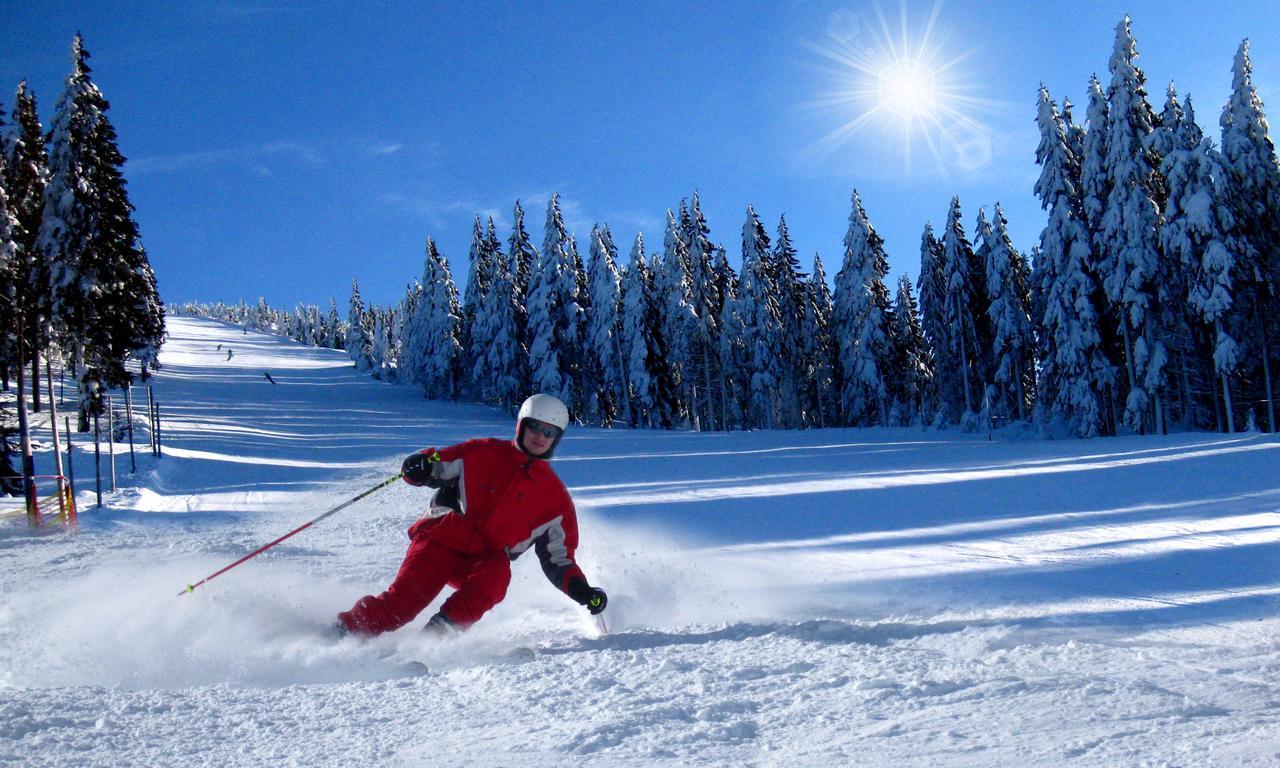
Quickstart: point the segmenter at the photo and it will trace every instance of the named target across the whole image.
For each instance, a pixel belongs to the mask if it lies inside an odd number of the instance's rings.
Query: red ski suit
[[[338,614],[341,621],[353,632],[375,634],[393,630],[413,620],[448,585],[457,588],[439,610],[456,626],[468,627],[504,598],[510,578],[510,562],[533,546],[548,578],[559,590],[567,592],[571,580],[586,578],[573,557],[579,540],[575,509],[565,486],[545,461],[530,457],[509,440],[483,437],[438,450],[440,461],[433,469],[434,478],[458,480],[457,506],[442,516],[429,513],[407,529],[412,541],[394,581],[381,595],[361,597],[350,611]],[[433,453],[436,449],[424,449],[421,453]]]

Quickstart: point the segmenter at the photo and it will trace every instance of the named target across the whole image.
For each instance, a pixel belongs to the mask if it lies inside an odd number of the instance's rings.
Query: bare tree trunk
[[[712,359],[710,353],[708,340],[704,337],[701,341],[701,345],[703,350],[703,361],[706,405],[707,423],[708,429],[715,430],[713,396],[711,366]]]
[[[1235,433],[1233,406],[1230,388],[1228,372],[1220,372],[1219,374],[1221,381],[1226,414],[1227,430],[1230,435]],[[1215,338],[1222,336],[1222,324],[1220,319],[1214,322]],[[1215,361],[1215,371],[1217,366]]]
[[[1025,421],[1025,397],[1022,376],[1022,365],[1021,354],[1019,354],[1017,361],[1015,379],[1015,389],[1017,401],[1017,409],[1019,421]]]
[[[38,344],[38,318],[32,318],[30,331],[31,353],[31,378],[32,406],[33,412],[37,413],[41,412],[40,385],[40,350]]]
[[[25,374],[21,339],[17,345],[16,377],[17,391],[17,404],[22,460],[22,473],[24,494],[29,522],[33,526],[40,526],[37,494],[34,477],[34,462],[32,446],[30,438],[30,429],[24,384]]]
[[[1255,302],[1256,311],[1260,328],[1263,335],[1262,358],[1264,373],[1264,382],[1268,412],[1269,430],[1274,433],[1277,429],[1275,410],[1275,400],[1270,367],[1270,358],[1271,346],[1266,321],[1261,308],[1261,302]]]

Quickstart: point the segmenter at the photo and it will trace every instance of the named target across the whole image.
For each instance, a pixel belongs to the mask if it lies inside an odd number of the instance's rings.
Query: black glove
[[[425,485],[431,487],[439,487],[444,483],[433,476],[433,465],[439,462],[439,454],[434,452],[429,453],[411,453],[402,464],[402,473],[404,478],[415,485]]]
[[[576,578],[569,583],[567,593],[572,599],[588,608],[592,615],[597,615],[605,610],[607,603],[607,595],[603,590],[590,586],[584,579]]]

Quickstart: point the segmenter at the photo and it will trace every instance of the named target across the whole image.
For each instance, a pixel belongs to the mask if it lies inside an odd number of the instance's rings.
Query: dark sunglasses
[[[554,439],[560,436],[562,431],[557,427],[529,419],[525,423],[526,429],[550,439]]]

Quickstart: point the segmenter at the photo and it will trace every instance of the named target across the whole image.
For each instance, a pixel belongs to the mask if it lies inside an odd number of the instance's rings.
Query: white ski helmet
[[[526,419],[533,419],[553,426],[559,429],[560,433],[546,452],[535,458],[550,459],[570,421],[566,406],[556,397],[542,393],[532,395],[523,402],[518,414],[517,425],[516,444],[519,449],[525,451],[523,442]]]

